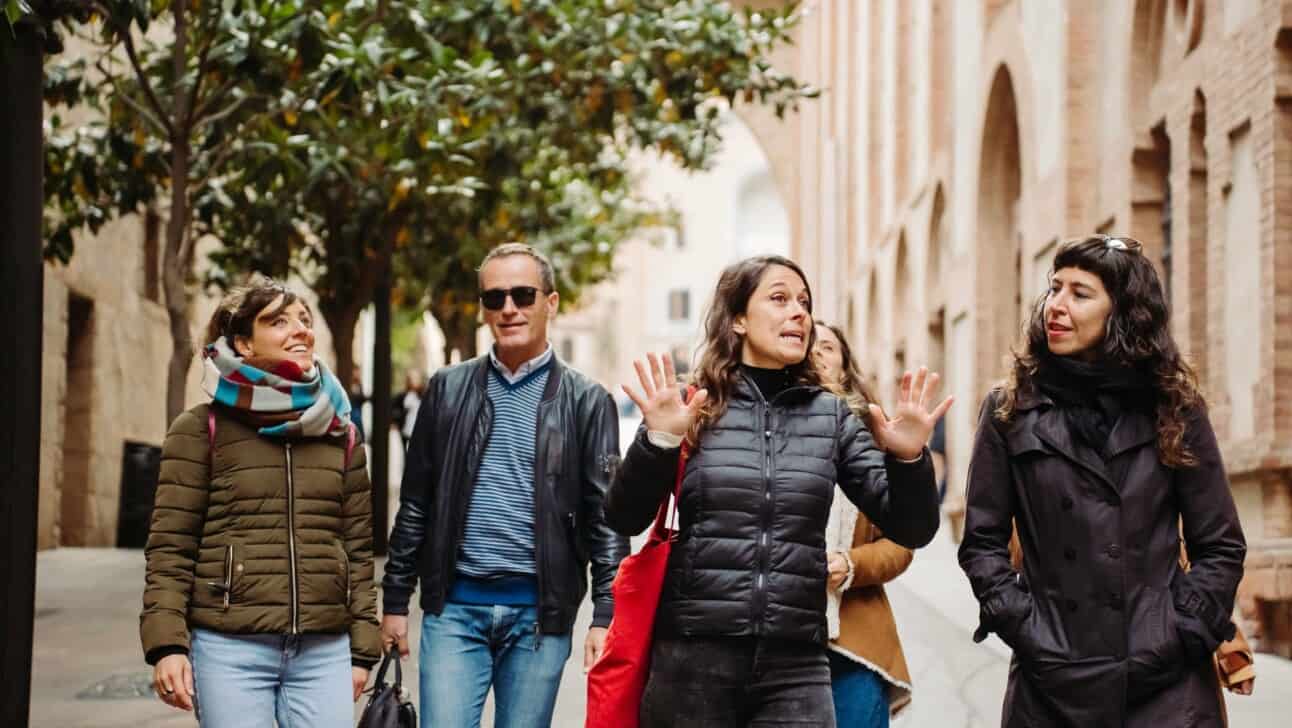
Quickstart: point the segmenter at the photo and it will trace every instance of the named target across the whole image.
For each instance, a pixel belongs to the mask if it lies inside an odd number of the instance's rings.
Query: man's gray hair
[[[548,294],[556,290],[553,266],[550,261],[544,254],[534,247],[524,243],[513,242],[499,245],[490,250],[477,269],[478,279],[478,287],[482,286],[479,277],[485,266],[493,260],[500,258],[519,255],[524,255],[530,257],[538,263],[540,270],[540,277],[543,293]]]

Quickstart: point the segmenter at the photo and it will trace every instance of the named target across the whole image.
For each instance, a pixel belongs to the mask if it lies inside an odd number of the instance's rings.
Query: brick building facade
[[[944,372],[959,402],[948,418],[953,501],[961,498],[978,405],[1003,368],[1025,310],[1045,289],[1048,264],[1059,240],[1094,231],[1131,235],[1143,241],[1169,284],[1175,337],[1200,372],[1250,545],[1240,601],[1243,625],[1263,650],[1292,656],[1292,0],[819,0],[805,22],[789,69],[827,89],[793,124],[793,138],[765,136],[764,145],[798,153],[777,170],[790,194],[795,253],[815,278],[820,316],[846,324],[858,344],[862,362],[888,396],[901,369],[926,363]]]

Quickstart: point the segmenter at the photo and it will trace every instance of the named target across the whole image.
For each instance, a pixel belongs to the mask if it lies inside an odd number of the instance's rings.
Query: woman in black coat
[[[609,524],[625,536],[642,532],[671,491],[683,437],[695,447],[683,475],[678,539],[672,548],[657,616],[650,673],[641,704],[641,727],[737,728],[778,725],[824,728],[835,726],[827,654],[825,530],[835,484],[893,541],[913,549],[932,539],[938,524],[938,501],[931,460],[924,446],[934,423],[950,407],[949,399],[929,411],[938,375],[904,375],[901,398],[891,421],[872,405],[873,433],[851,411],[847,403],[823,389],[810,357],[814,336],[811,293],[800,267],[785,258],[767,256],[743,260],[722,272],[706,321],[704,351],[695,375],[696,394],[684,404],[668,357],[649,356],[649,368],[637,363],[642,392],[624,388],[643,413],[644,423],[613,480],[604,506]]]
[[[969,471],[965,536],[958,556],[981,606],[977,641],[994,630],[1013,650],[1002,725],[1131,728],[1138,726],[1222,726],[1224,718],[1210,654],[1235,632],[1230,617],[1246,548],[1217,444],[1194,375],[1171,339],[1166,302],[1156,271],[1135,240],[1100,235],[1065,243],[1055,255],[1049,291],[1037,302],[1009,380],[984,401]],[[1015,523],[1024,557],[1022,574],[1010,568],[1009,540]],[[1178,567],[1181,533],[1193,566],[1187,574]]]

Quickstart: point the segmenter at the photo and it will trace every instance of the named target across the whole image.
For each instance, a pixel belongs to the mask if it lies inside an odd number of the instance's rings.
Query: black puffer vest
[[[915,549],[931,541],[938,524],[938,502],[931,461],[927,454],[915,463],[902,463],[880,451],[866,427],[839,398],[816,387],[791,387],[767,402],[747,378],[740,377],[725,414],[704,432],[684,471],[678,540],[672,551],[656,624],[663,634],[683,636],[755,636],[823,642],[828,638],[825,613],[827,570],[824,537],[834,486],[837,481],[851,500],[895,542]],[[679,449],[661,449],[650,442],[643,427],[630,448],[607,496],[606,509],[608,524],[623,534],[636,534],[645,528],[672,487]]]

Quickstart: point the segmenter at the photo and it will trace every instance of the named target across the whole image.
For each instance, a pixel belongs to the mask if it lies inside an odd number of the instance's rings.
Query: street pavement
[[[150,671],[142,661],[137,630],[144,562],[141,551],[64,548],[39,554],[33,668],[32,725],[42,728],[150,728],[194,726],[192,717],[161,704],[148,690]],[[977,611],[963,576],[955,564],[954,548],[944,530],[930,547],[920,552],[909,571],[888,588],[914,680],[913,704],[893,723],[896,728],[975,728],[999,725],[1000,704],[1007,672],[1008,650],[993,638],[977,646],[970,638]],[[1260,728],[1287,725],[1287,695],[1292,689],[1292,662],[1259,654],[1256,693],[1250,697],[1229,696],[1232,726]],[[559,696],[554,727],[575,728],[582,725],[585,683],[582,672],[582,643],[590,617],[590,606],[585,604],[575,629],[574,646]],[[484,726],[492,726],[492,705],[487,706]],[[414,649],[419,614],[412,617]],[[415,665],[416,653],[406,665]]]
[[[144,573],[143,551],[64,548],[40,553],[37,562],[31,725],[40,728],[193,728],[193,716],[162,704],[150,691],[151,669],[144,663],[137,632]],[[977,606],[956,561],[955,547],[945,526],[929,546],[919,551],[909,570],[888,587],[913,682],[913,703],[893,722],[894,728],[986,728],[998,725],[1010,650],[993,635],[979,645],[970,639],[977,620]],[[1258,655],[1256,692],[1252,697],[1227,696],[1234,728],[1287,726],[1287,695],[1292,693],[1292,662],[1264,654]],[[554,728],[580,728],[583,723],[586,685],[582,670],[582,646],[591,617],[591,603],[585,602],[576,622],[572,651],[558,696]],[[416,655],[421,614],[414,603],[410,626],[413,654],[405,663],[409,689],[416,697]],[[402,472],[402,449],[393,435],[391,473]],[[486,704],[483,727],[493,728],[492,701]],[[391,515],[397,509],[398,481],[391,483]],[[623,443],[631,438],[635,423],[622,421]]]

